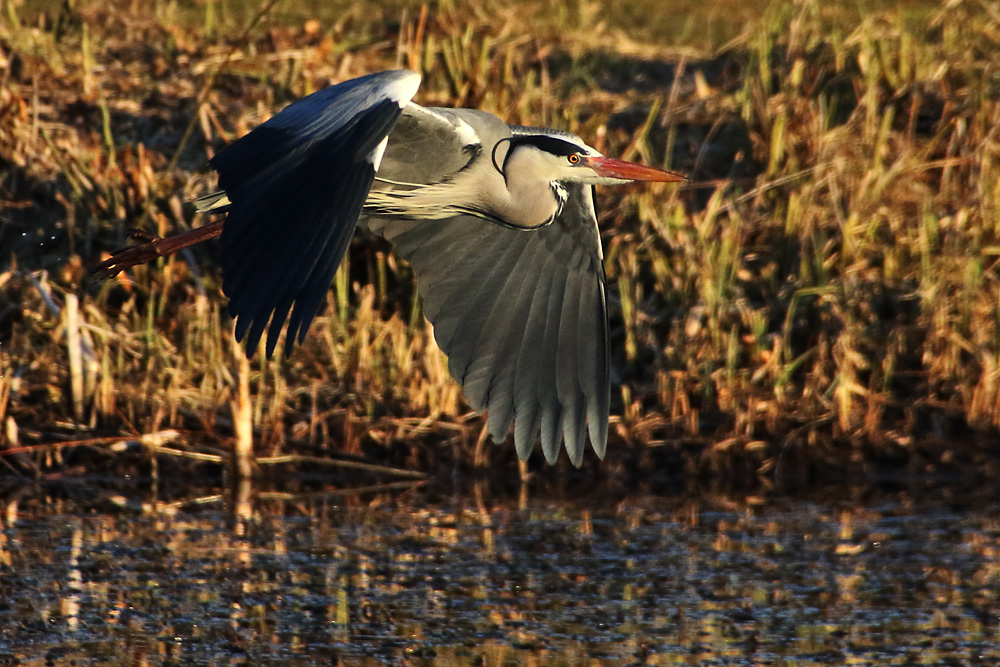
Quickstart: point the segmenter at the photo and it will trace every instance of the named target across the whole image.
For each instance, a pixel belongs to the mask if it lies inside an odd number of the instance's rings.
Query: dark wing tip
[[[369,75],[333,86],[295,102],[214,157],[210,163],[219,173],[219,183],[231,203],[222,236],[223,290],[230,299],[229,312],[236,320],[236,338],[245,340],[250,356],[267,330],[267,354],[270,358],[283,325],[289,321],[285,350],[287,355],[296,339],[301,340],[318,311],[352,235],[374,177],[379,148],[419,84],[419,75],[406,70]]]

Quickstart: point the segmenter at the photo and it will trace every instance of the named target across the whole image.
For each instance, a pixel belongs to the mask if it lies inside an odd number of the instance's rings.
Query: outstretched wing
[[[229,297],[229,312],[236,320],[236,338],[246,338],[247,354],[252,355],[269,321],[266,352],[270,358],[283,324],[289,322],[284,352],[289,353],[296,337],[301,342],[327,291],[353,233],[385,149],[387,137],[405,105],[415,93],[420,79],[413,71],[391,71],[360,77],[325,89],[295,102],[211,159],[230,204],[221,240],[224,293]]]
[[[461,384],[472,408],[488,412],[488,427],[495,441],[503,441],[513,421],[518,457],[526,460],[539,438],[547,461],[554,462],[563,441],[573,464],[581,464],[588,430],[593,448],[603,458],[606,446],[609,412],[609,365],[606,285],[600,240],[594,211],[592,187],[567,183],[568,199],[552,225],[535,231],[515,231],[469,215],[439,220],[413,220],[374,216],[367,225],[393,243],[398,254],[413,266],[426,317],[434,324],[436,341],[449,358],[449,371]]]

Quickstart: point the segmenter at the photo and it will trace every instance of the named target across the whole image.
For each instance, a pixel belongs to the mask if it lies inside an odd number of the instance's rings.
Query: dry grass
[[[377,240],[358,238],[307,341],[289,360],[250,363],[250,406],[230,405],[239,394],[240,351],[233,345],[211,247],[200,248],[99,285],[83,269],[137,226],[165,233],[202,224],[186,201],[210,187],[206,158],[288,102],[337,80],[399,65],[424,72],[420,103],[484,107],[513,122],[569,127],[604,151],[690,172],[696,183],[685,192],[654,186],[601,193],[609,278],[619,291],[613,321],[616,381],[612,460],[636,453],[640,465],[680,452],[692,469],[724,477],[780,475],[793,462],[891,462],[915,470],[979,460],[1000,437],[1000,26],[995,3],[954,0],[940,7],[856,11],[807,0],[775,3],[757,15],[726,3],[703,9],[708,37],[683,22],[667,35],[661,2],[649,2],[644,18],[583,0],[569,10],[500,3],[326,3],[312,11],[280,2],[254,21],[256,7],[218,1],[189,6],[154,0],[83,2],[43,11],[6,0],[0,6],[0,438],[2,448],[179,428],[190,447],[225,449],[234,438],[233,414],[250,414],[259,454],[330,451],[373,456],[417,468],[474,457],[483,422],[468,412],[421,315],[408,270]],[[12,470],[42,472],[65,465],[66,447],[0,458]],[[513,461],[509,448],[491,458]]]

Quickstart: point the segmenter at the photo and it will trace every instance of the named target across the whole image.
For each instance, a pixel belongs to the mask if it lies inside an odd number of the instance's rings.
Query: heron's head
[[[572,135],[536,134],[519,134],[498,142],[493,151],[494,166],[507,180],[512,176],[519,178],[529,177],[547,181],[569,182],[611,185],[639,181],[676,182],[687,180],[684,175],[604,156]]]

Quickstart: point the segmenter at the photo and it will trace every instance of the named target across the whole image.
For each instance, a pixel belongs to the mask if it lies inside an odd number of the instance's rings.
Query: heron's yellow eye
[[[568,156],[568,160],[570,164],[575,164],[579,163],[581,158],[578,154],[571,154]]]

